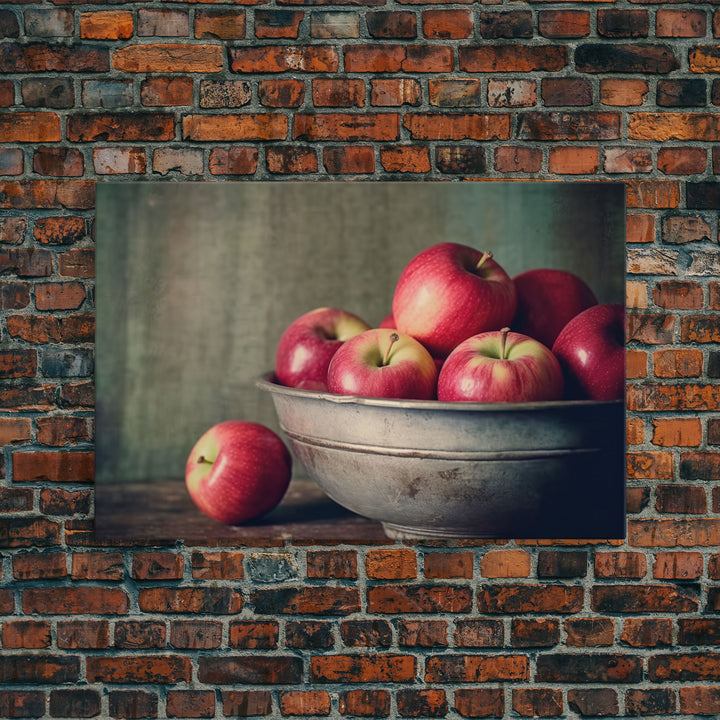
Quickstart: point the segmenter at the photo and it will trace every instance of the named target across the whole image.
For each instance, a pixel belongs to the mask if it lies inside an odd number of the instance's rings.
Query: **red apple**
[[[411,260],[400,275],[394,294],[392,309],[398,330],[415,338],[437,357],[445,357],[466,338],[485,331],[497,330],[510,323],[515,313],[516,295],[513,281],[493,258],[490,252],[483,253],[471,247],[455,243],[439,243],[423,251]]]
[[[437,372],[435,362],[427,350],[416,339],[389,328],[379,328],[366,331],[347,341],[337,352],[330,362],[327,378],[328,389],[331,393],[374,397],[416,399],[434,399],[436,390]]]
[[[231,420],[217,424],[203,434],[191,451],[186,464],[186,485],[192,500],[203,513],[222,523],[236,525],[258,517],[273,509],[283,498],[291,478],[292,458],[280,437],[270,429],[258,423]]]
[[[476,335],[463,341],[446,359],[438,379],[438,399],[445,401],[511,402],[524,402],[558,400],[563,396],[563,379],[560,365],[549,349],[530,337],[504,329],[497,331],[492,331]]]
[[[382,319],[378,326],[380,328],[385,328],[396,329],[395,321],[392,313],[389,313]]]
[[[281,337],[276,350],[275,373],[277,380],[286,386],[317,390],[325,390],[327,370],[331,359],[340,346],[349,339],[371,328],[368,324],[357,316],[342,309],[323,307],[305,313],[290,324]]]
[[[592,290],[581,278],[570,272],[562,270],[541,268],[527,271],[516,276],[514,282],[517,294],[517,309],[512,325],[514,331],[530,336],[551,348],[560,331],[573,317],[589,307],[597,304],[597,300]]]
[[[562,367],[565,379],[566,397],[574,399],[610,400],[623,398],[625,390],[625,309],[623,305],[606,303],[590,307],[571,319],[559,334],[552,348]]]

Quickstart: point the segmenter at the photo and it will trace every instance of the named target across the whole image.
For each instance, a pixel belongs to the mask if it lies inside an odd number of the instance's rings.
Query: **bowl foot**
[[[401,540],[420,540],[425,539],[432,540],[436,539],[481,538],[498,538],[501,536],[495,533],[489,534],[477,529],[464,529],[435,527],[429,528],[407,526],[394,523],[382,522],[383,528],[387,536],[392,539]]]

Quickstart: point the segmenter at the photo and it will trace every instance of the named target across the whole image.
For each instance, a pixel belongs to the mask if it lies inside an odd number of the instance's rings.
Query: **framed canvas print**
[[[621,183],[502,182],[450,183],[116,183],[98,183],[96,242],[96,456],[95,533],[98,538],[252,544],[294,541],[471,540],[485,538],[622,538],[625,533],[624,315],[625,284],[625,194]],[[218,456],[221,446],[254,447],[249,436],[237,433],[195,448],[207,430],[230,421],[257,424],[280,438],[275,450],[265,445],[258,464],[268,473],[256,490],[269,506],[233,522],[233,493],[222,494]],[[297,337],[278,350],[288,328],[316,309],[315,336],[336,343],[321,376],[303,371]],[[285,446],[292,477],[279,491],[267,477]],[[200,475],[215,473],[213,482],[185,483],[189,459]],[[371,391],[364,376],[389,378]]]

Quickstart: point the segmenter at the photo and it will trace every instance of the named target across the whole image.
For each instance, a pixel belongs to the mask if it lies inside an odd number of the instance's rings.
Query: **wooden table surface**
[[[260,520],[240,526],[226,526],[203,515],[191,501],[183,479],[155,480],[141,483],[137,482],[97,483],[95,490],[95,537],[101,540],[137,544],[182,541],[195,545],[283,545],[287,540],[299,544],[381,543],[390,542],[379,523],[352,513],[333,501],[311,480],[294,478],[279,506]]]

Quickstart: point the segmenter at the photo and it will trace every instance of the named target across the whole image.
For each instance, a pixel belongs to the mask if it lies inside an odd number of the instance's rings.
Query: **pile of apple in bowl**
[[[550,268],[530,270],[511,278],[490,253],[456,243],[440,243],[421,252],[403,269],[395,289],[391,313],[375,329],[352,313],[336,308],[320,308],[301,315],[285,330],[278,344],[275,370],[258,381],[259,387],[271,393],[280,423],[296,459],[331,498],[350,510],[380,522],[392,538],[503,538],[624,537],[624,385],[625,381],[624,308],[619,304],[599,304],[591,288],[577,274]]]

